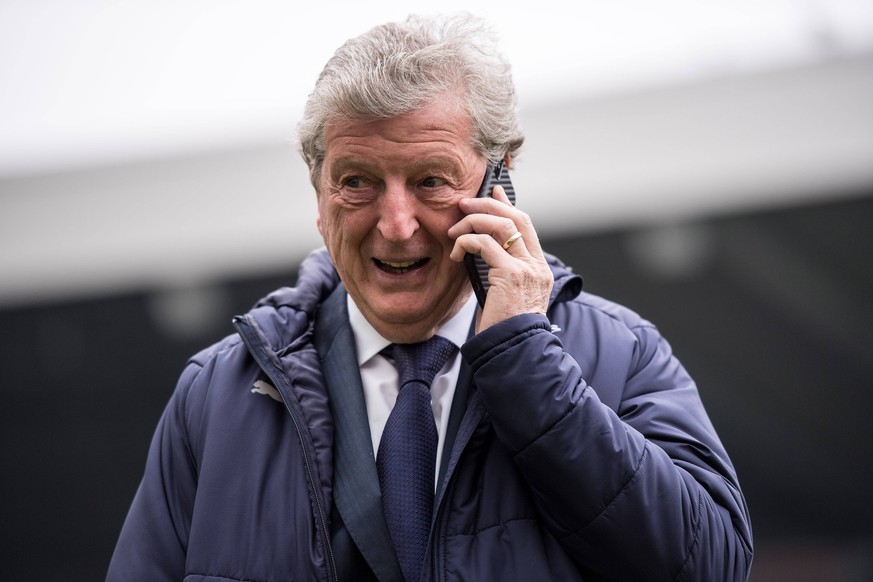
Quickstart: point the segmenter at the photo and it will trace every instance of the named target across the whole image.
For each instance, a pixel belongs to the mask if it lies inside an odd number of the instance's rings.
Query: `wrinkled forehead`
[[[354,142],[360,144],[375,143],[407,144],[411,149],[423,144],[448,145],[455,148],[464,146],[473,147],[473,137],[474,125],[471,117],[464,108],[459,108],[452,102],[440,100],[430,102],[421,108],[393,117],[377,119],[369,118],[347,118],[335,119],[327,123],[323,130],[323,146],[326,155],[335,144]]]

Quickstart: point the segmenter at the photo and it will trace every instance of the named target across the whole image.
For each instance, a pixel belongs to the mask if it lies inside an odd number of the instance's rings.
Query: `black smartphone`
[[[494,186],[498,185],[502,186],[511,203],[515,206],[516,198],[514,189],[503,159],[498,163],[488,163],[483,181],[476,197],[491,197]],[[488,273],[489,267],[480,255],[467,253],[464,260],[466,269],[479,305],[484,308],[485,301],[489,285],[488,280]]]

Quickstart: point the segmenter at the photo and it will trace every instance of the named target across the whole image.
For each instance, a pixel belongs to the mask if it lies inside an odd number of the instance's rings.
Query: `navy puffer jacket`
[[[581,291],[581,280],[555,259],[550,259],[556,282],[549,316],[517,316],[470,338],[461,350],[471,381],[463,414],[457,416],[453,445],[444,460],[425,577],[439,581],[676,580],[710,582],[747,579],[752,556],[751,525],[735,471],[705,412],[696,387],[654,326],[627,309]],[[296,287],[278,290],[236,321],[237,333],[191,358],[155,432],[142,482],[123,527],[107,580],[255,580],[393,580],[399,570],[361,554],[346,533],[334,503],[335,407],[328,396],[315,324],[319,308],[342,287],[325,251],[317,251],[303,263]]]

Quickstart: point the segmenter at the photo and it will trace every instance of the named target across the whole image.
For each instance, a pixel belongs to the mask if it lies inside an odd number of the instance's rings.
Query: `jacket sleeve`
[[[751,532],[747,510],[734,470],[706,414],[695,385],[663,339],[651,325],[623,329],[618,351],[606,344],[609,330],[595,329],[564,340],[589,342],[580,348],[596,355],[582,365],[567,352],[544,316],[520,315],[486,330],[463,346],[463,355],[473,370],[475,383],[491,417],[497,437],[507,447],[529,485],[545,527],[554,535],[585,575],[605,580],[705,580],[709,582],[747,579],[751,560]],[[585,377],[617,378],[608,389],[620,405],[608,407]],[[588,367],[612,369],[605,375]]]
[[[162,415],[151,443],[144,475],[122,528],[108,571],[107,582],[180,580],[184,577],[188,539],[196,487],[197,473],[186,431],[186,406],[191,385],[201,370],[197,364],[189,364],[184,371],[176,389]]]

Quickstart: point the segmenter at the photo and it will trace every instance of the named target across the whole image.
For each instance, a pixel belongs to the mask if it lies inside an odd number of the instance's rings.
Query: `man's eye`
[[[365,186],[366,182],[362,177],[358,176],[351,176],[343,180],[343,185],[350,188],[356,189]]]
[[[440,178],[434,177],[428,177],[421,182],[421,186],[428,188],[434,188],[439,187],[446,184],[446,181]]]

